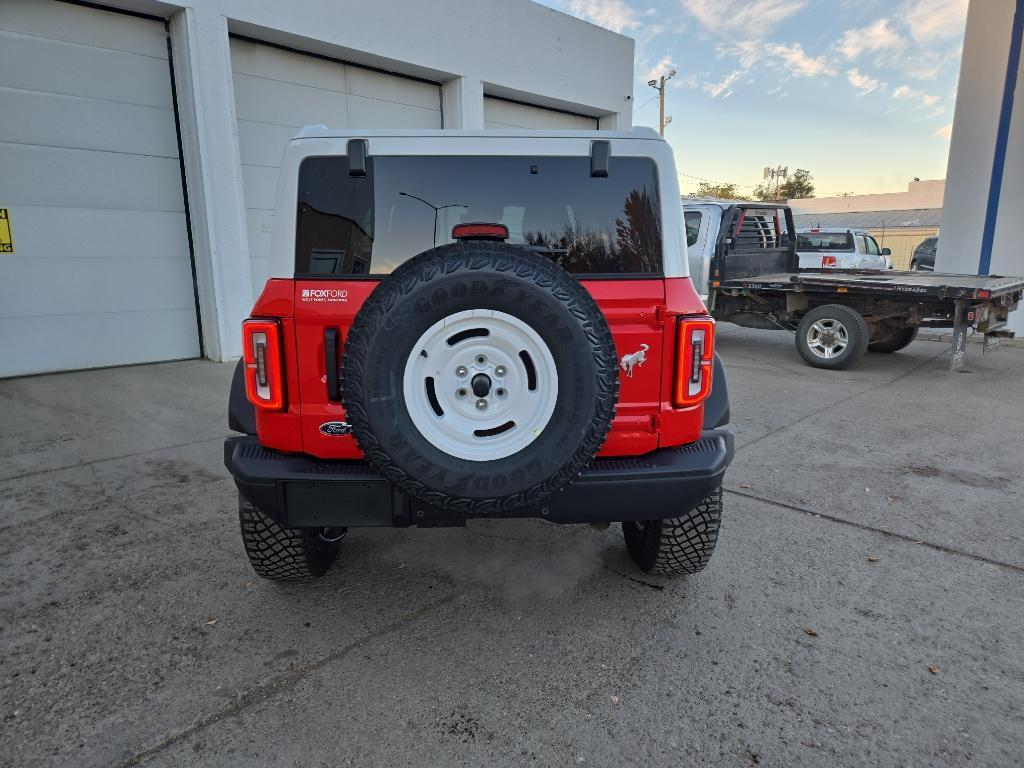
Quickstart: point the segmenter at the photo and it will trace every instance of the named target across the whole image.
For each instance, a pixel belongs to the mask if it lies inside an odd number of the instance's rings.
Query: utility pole
[[[664,129],[672,120],[671,116],[666,117],[665,112],[665,86],[668,80],[676,75],[676,69],[671,69],[667,75],[661,75],[659,78],[650,80],[648,85],[658,91],[659,105],[659,134],[664,136]]]
[[[763,172],[763,179],[768,181],[768,189],[771,190],[773,180],[775,188],[773,199],[778,199],[779,195],[779,189],[782,181],[788,180],[788,166],[784,167],[780,165],[776,168],[764,167]]]

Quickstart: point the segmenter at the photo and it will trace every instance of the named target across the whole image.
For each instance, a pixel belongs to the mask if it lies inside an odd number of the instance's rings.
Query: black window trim
[[[602,273],[568,273],[580,281],[633,280],[664,280],[665,250],[664,220],[659,206],[658,213],[659,221],[662,227],[661,244],[661,269],[656,272]],[[381,281],[391,274],[320,274],[293,270],[293,279],[298,280],[333,281]],[[651,162],[659,201],[662,193],[660,168],[653,158],[648,158]],[[299,172],[307,160],[348,156],[341,154],[316,154],[303,157],[299,164]],[[553,157],[577,157],[587,159],[588,155],[559,155]],[[422,155],[389,155],[381,157],[418,157]],[[501,157],[524,157],[528,155],[512,154],[514,155],[497,155]],[[685,227],[684,223],[683,239],[686,243]],[[244,37],[256,43],[260,41]],[[299,235],[296,228],[296,240]],[[514,248],[517,244],[511,244]],[[241,34],[236,36],[242,38]]]

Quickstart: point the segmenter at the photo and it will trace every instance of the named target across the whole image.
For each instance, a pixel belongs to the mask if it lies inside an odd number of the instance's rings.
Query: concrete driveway
[[[871,355],[853,370],[831,374],[802,365],[787,334],[722,327],[718,342],[729,372],[738,453],[727,478],[726,515],[718,552],[705,574],[668,582],[636,572],[624,554],[620,533],[526,521],[472,523],[465,529],[354,530],[333,572],[310,587],[262,583],[247,567],[237,527],[234,488],[220,461],[230,366],[188,362],[0,381],[0,765],[247,765],[1021,765],[1024,751],[1024,348],[1010,348],[983,358],[972,344],[973,374],[946,374],[946,345],[922,340],[897,355]]]

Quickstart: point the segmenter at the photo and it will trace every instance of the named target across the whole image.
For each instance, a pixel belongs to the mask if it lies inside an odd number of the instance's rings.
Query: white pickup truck
[[[874,237],[868,232],[864,230],[833,227],[834,228],[805,228],[797,229],[797,242],[796,247],[801,269],[831,268],[844,269],[893,269],[890,248],[880,248]]]

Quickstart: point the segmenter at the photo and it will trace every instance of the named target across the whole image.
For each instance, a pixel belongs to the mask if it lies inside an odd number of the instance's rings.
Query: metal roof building
[[[926,209],[817,213],[804,213],[794,214],[794,220],[797,227],[847,227],[855,229],[936,228],[941,226],[942,208],[929,208]]]

